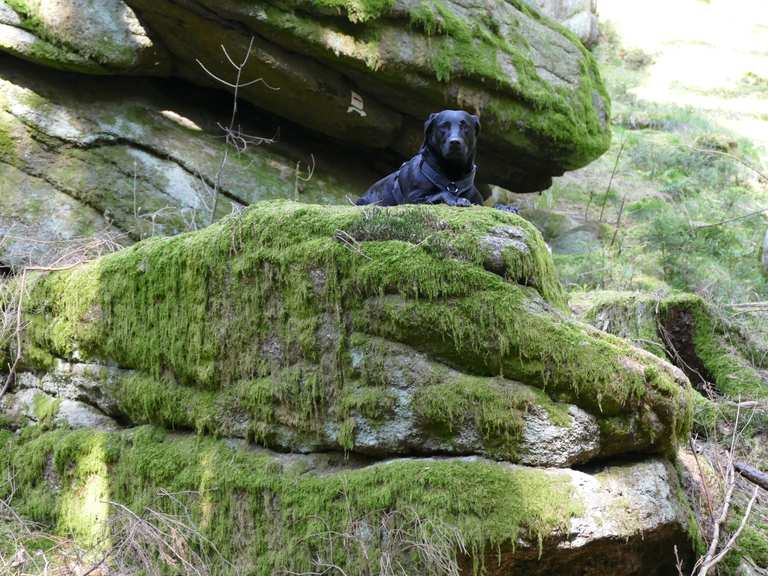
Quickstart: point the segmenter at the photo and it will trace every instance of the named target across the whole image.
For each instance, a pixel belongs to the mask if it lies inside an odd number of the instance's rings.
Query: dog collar
[[[442,191],[446,191],[454,195],[459,196],[472,189],[474,185],[474,181],[477,168],[474,164],[470,173],[463,179],[456,181],[451,181],[446,177],[433,169],[422,155],[420,166],[421,173],[435,186]]]

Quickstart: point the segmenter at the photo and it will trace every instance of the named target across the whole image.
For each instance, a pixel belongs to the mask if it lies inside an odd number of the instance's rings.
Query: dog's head
[[[480,130],[480,122],[478,117],[463,111],[455,110],[446,110],[431,114],[425,123],[424,134],[424,146],[431,150],[439,159],[455,166],[470,167],[474,162],[476,143]]]

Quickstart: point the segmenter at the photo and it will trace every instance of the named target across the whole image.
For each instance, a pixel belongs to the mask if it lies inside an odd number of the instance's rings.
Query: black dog
[[[480,129],[479,118],[464,111],[445,110],[430,115],[425,123],[423,144],[418,154],[400,166],[399,170],[388,175],[371,186],[362,198],[356,200],[356,205],[375,204],[381,206],[392,206],[402,204],[432,204],[443,203],[453,206],[469,206],[473,204],[482,204],[483,198],[474,185],[476,167],[474,162],[476,142]]]

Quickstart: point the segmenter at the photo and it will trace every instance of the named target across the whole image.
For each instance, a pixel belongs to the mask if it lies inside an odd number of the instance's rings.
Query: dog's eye
[[[440,124],[439,128],[442,130],[449,129],[450,127],[450,123],[446,122],[444,122]]]

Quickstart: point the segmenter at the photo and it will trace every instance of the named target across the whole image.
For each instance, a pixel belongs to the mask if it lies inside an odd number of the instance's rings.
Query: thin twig
[[[20,285],[16,307],[16,328],[15,332],[16,338],[16,352],[14,362],[8,367],[9,371],[3,386],[0,390],[0,400],[5,395],[11,384],[14,381],[17,367],[22,357],[22,312],[23,298],[26,286],[26,269],[24,269],[21,276]]]
[[[222,184],[223,173],[229,158],[229,147],[231,146],[239,153],[244,152],[250,144],[256,145],[273,142],[275,140],[244,134],[236,124],[238,109],[238,101],[240,90],[258,83],[262,83],[269,89],[276,91],[280,88],[271,86],[264,79],[258,78],[247,82],[242,81],[242,74],[248,63],[254,48],[255,37],[252,36],[242,61],[237,64],[224,45],[220,46],[225,58],[235,71],[236,75],[234,83],[223,79],[208,69],[200,60],[196,60],[203,71],[220,84],[233,89],[233,100],[229,126],[218,125],[225,135],[225,148],[214,180],[212,193],[213,199],[210,209],[210,224],[215,221]]]
[[[294,200],[298,200],[299,185],[299,181],[305,182],[309,182],[313,176],[316,166],[314,154],[310,154],[311,162],[311,166],[308,165],[308,169],[306,175],[302,176],[301,173],[301,161],[297,161],[295,169],[294,188]]]
[[[607,201],[612,185],[626,142],[626,138],[623,138],[621,143],[609,181],[605,194],[601,208],[600,215],[598,221],[602,222]]]
[[[693,228],[697,230],[709,228],[721,226],[721,225],[749,218],[766,213],[768,213],[768,208],[763,208],[743,215],[730,218],[719,221],[714,223],[697,225]]]

